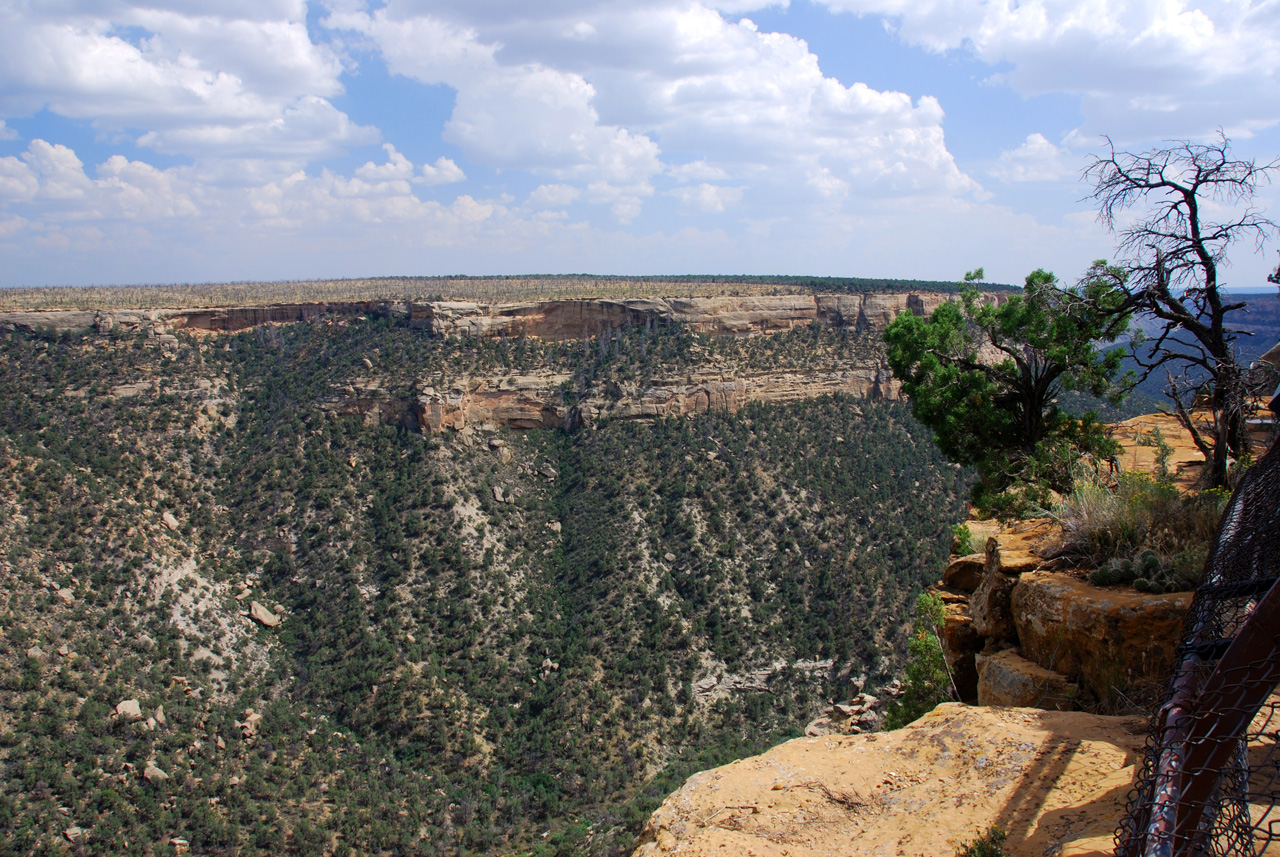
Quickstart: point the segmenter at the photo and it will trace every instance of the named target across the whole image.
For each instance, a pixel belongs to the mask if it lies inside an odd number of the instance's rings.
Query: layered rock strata
[[[556,373],[462,379],[445,390],[422,383],[406,395],[384,391],[374,382],[337,388],[319,405],[333,414],[362,417],[367,424],[405,424],[429,434],[487,424],[519,429],[581,426],[602,419],[650,419],[716,411],[735,413],[750,402],[785,403],[836,393],[874,399],[899,399],[900,385],[885,366],[877,362],[870,365],[821,368],[806,372],[801,371],[732,375],[719,371],[698,372],[678,378],[657,379],[646,385],[612,384],[570,405],[564,402],[563,389],[572,376]]]
[[[65,310],[0,312],[0,330],[109,331],[115,329],[185,329],[210,332],[230,332],[270,323],[312,322],[327,317],[356,316],[387,316],[399,318],[433,335],[530,336],[546,339],[572,339],[592,337],[624,326],[682,324],[692,331],[712,335],[752,335],[787,330],[816,322],[878,335],[896,315],[908,311],[923,315],[954,296],[945,292],[666,298],[554,300],[508,303],[488,303],[453,301],[390,302],[366,301],[268,304],[243,306],[133,310]]]

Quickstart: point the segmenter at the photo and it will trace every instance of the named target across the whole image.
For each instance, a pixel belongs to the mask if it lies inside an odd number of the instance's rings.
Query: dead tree
[[[1228,314],[1246,305],[1229,299],[1221,292],[1220,269],[1227,264],[1227,250],[1236,242],[1252,239],[1259,248],[1278,226],[1250,206],[1258,186],[1270,180],[1280,161],[1259,165],[1253,161],[1232,159],[1230,141],[1220,133],[1215,142],[1204,144],[1183,140],[1141,153],[1117,152],[1108,138],[1109,155],[1095,158],[1083,174],[1095,187],[1090,197],[1097,203],[1100,221],[1119,236],[1119,255],[1128,272],[1126,309],[1156,318],[1158,331],[1134,351],[1145,377],[1165,370],[1174,412],[1208,463],[1207,481],[1214,486],[1226,485],[1231,457],[1238,459],[1247,452],[1248,393],[1234,344],[1243,331],[1228,327]],[[1232,219],[1218,222],[1205,213],[1206,204],[1240,212]],[[1206,407],[1211,416],[1207,425],[1195,422],[1191,412],[1197,406]],[[1127,211],[1141,207],[1147,216],[1127,226]]]

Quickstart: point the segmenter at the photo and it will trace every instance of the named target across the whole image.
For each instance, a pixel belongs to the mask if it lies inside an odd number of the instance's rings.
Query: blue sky
[[[1112,256],[1115,240],[1098,226],[1078,175],[1107,134],[1121,149],[1142,150],[1171,138],[1208,139],[1222,128],[1241,157],[1280,158],[1280,7],[1275,0],[1114,0],[967,1],[963,0],[538,0],[151,0],[0,1],[0,285],[168,282],[456,273],[773,273],[953,279],[980,265],[991,279],[1014,282],[1042,265],[1073,281],[1094,258]],[[1246,245],[1233,250],[1228,286],[1258,288],[1277,261],[1275,241],[1261,253]],[[1256,201],[1280,219],[1280,195],[1272,185]]]

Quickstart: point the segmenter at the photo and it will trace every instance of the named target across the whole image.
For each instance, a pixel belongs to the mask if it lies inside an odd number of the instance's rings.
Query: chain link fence
[[[1246,473],[1222,518],[1203,581],[1194,596],[1165,700],[1154,717],[1145,760],[1117,837],[1116,857],[1186,857],[1190,855],[1280,855],[1280,700],[1280,588],[1274,585],[1280,572],[1280,442],[1276,444]]]

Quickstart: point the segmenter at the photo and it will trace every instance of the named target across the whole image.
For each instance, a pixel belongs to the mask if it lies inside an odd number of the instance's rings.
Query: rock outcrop
[[[1080,694],[1078,686],[1065,676],[1022,657],[1009,649],[987,656],[978,655],[976,665],[978,673],[977,691],[979,704],[983,706],[1026,707],[1059,711],[1075,710],[1078,706]]]
[[[730,376],[719,370],[693,374],[680,378],[657,379],[649,385],[618,384],[569,406],[563,403],[562,388],[570,376],[554,373],[463,379],[446,390],[423,384],[409,401],[366,389],[334,390],[335,395],[321,403],[321,407],[335,414],[363,416],[366,422],[405,423],[430,433],[488,424],[520,429],[581,426],[602,419],[651,419],[714,411],[736,412],[749,403],[788,403],[837,392],[862,398],[899,399],[901,386],[879,362],[866,366],[847,366],[803,372],[764,373]]]
[[[861,855],[947,855],[997,823],[1007,831],[1006,851],[1013,855],[1110,853],[1101,849],[1072,847],[1081,840],[1108,844],[1128,792],[1145,735],[1145,720],[1017,708],[978,708],[946,703],[909,726],[891,733],[794,739],[758,756],[694,775],[655,812],[644,829],[634,857],[752,855],[760,857],[857,857]]]
[[[962,699],[984,705],[1042,706],[1062,709],[1115,701],[1118,692],[1135,704],[1155,697],[1166,681],[1190,602],[1190,592],[1149,596],[1129,589],[1101,588],[1088,583],[1083,572],[1043,571],[1044,560],[1036,553],[1036,544],[1051,537],[1054,529],[1045,522],[1030,522],[990,537],[980,570],[977,555],[954,558],[936,589],[948,608],[942,635],[944,653]]]
[[[1079,677],[1080,683],[1098,699],[1104,699],[1113,688],[1125,688],[1131,697],[1133,689],[1161,690],[1171,671],[1184,620],[1191,601],[1191,593],[1148,595],[1131,590],[1101,589],[1071,575],[1038,572],[1022,575],[1012,593],[1012,608],[1018,639],[1024,656],[1055,671]]]

